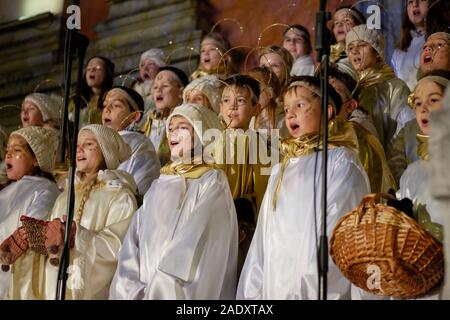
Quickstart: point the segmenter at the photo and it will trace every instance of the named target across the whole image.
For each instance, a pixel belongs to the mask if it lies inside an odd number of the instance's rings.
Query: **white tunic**
[[[278,179],[280,166],[276,165],[273,169],[259,215],[257,226],[240,278],[237,293],[237,299],[318,299],[318,279],[317,250],[318,244],[315,240],[315,215],[317,222],[317,237],[320,236],[322,192],[321,188],[322,174],[322,153],[318,156],[316,182],[316,214],[314,214],[314,168],[316,153],[310,155],[291,159],[284,173],[275,212],[272,203],[276,184]],[[328,167],[328,186],[327,235],[329,240],[337,220],[358,205],[365,194],[369,193],[370,188],[367,176],[355,154],[347,148],[340,147],[329,150]],[[345,299],[350,297],[350,283],[340,272],[330,257],[328,276],[328,299]]]
[[[119,264],[110,289],[110,299],[235,299],[236,272],[238,249],[238,229],[234,205],[225,174],[218,170],[210,170],[197,179],[187,179],[174,175],[161,175],[153,184],[145,196],[143,205],[137,212],[125,238],[119,258]]]
[[[113,170],[99,171],[98,179],[106,183],[102,186],[93,188],[85,204],[80,223],[76,226],[75,247],[70,251],[69,276],[67,282],[66,299],[107,299],[109,287],[117,265],[118,253],[134,212],[137,208],[135,198],[132,191],[135,187],[132,177],[124,172]],[[13,280],[9,295],[10,299],[55,299],[58,271],[58,267],[51,265],[46,257],[29,250],[13,264]],[[51,213],[49,220],[60,218],[67,212],[67,192],[63,192],[57,199]],[[75,202],[75,210],[79,206],[83,191],[76,193]]]
[[[151,122],[151,126],[150,133],[148,137],[151,141],[155,149],[155,150],[159,150],[161,142],[166,133],[166,120],[160,120],[156,119]]]
[[[55,184],[46,178],[33,176],[24,176],[23,178],[9,185],[0,191],[0,244],[8,237],[21,225],[20,220],[20,215],[25,215],[39,219],[43,219],[47,216],[60,192]],[[8,291],[11,272],[0,271],[0,299],[4,299]]]
[[[416,76],[420,65],[419,60],[422,49],[425,42],[425,38],[424,35],[418,35],[416,32],[414,37],[414,34],[410,44],[411,45],[407,48],[406,52],[399,49],[395,49],[391,59],[391,63],[395,72],[396,76],[405,82],[412,92],[415,88],[417,81]]]
[[[138,193],[143,196],[149,188],[154,179],[159,178],[160,163],[153,145],[146,136],[138,132],[124,131],[120,131],[119,133],[124,140],[130,147],[132,151],[131,157],[126,161],[122,163],[118,168],[118,170],[122,170],[127,172],[134,177],[136,183],[138,188]]]
[[[296,59],[292,67],[290,74],[292,76],[313,76],[314,74],[315,67],[314,62],[311,56],[307,55],[300,57]]]

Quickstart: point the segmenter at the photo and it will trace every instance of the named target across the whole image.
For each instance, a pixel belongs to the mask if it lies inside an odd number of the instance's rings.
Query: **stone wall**
[[[197,0],[111,0],[108,18],[94,29],[97,34],[97,39],[91,42],[86,53],[87,58],[98,53],[111,59],[116,65],[116,83],[121,83],[124,76],[137,67],[141,53],[153,47],[160,47],[166,52],[171,63],[190,73],[197,67],[199,49],[202,32],[199,28]],[[44,16],[33,23],[0,33],[0,124],[10,130],[17,128],[20,122],[18,109],[25,95],[35,90],[37,85],[40,92],[55,92],[62,95],[62,90],[58,84],[62,85],[64,81],[62,54],[65,34],[61,16]],[[75,84],[77,62],[73,62],[72,84]],[[11,104],[17,107],[4,107]]]

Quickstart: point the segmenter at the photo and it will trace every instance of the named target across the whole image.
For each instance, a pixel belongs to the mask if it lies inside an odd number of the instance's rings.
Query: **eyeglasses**
[[[86,69],[86,71],[90,71],[97,72],[102,70],[102,67],[99,65],[95,66],[88,66]]]
[[[284,36],[284,38],[283,38],[285,42],[291,42],[295,44],[299,43],[303,43],[306,41],[303,38],[299,37],[292,37]]]
[[[440,40],[442,41],[438,41],[429,43],[425,43],[424,48],[423,46],[423,51],[427,50],[425,49],[430,49],[433,51],[441,49],[448,45],[448,41]]]

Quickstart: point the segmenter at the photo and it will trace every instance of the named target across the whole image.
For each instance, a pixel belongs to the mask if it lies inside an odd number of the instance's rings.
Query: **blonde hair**
[[[278,55],[282,59],[284,66],[284,68],[286,75],[285,79],[283,83],[280,84],[285,87],[286,87],[289,82],[290,74],[293,64],[293,58],[289,51],[282,47],[275,45],[271,45],[273,46],[266,47],[262,49],[259,53],[258,57],[258,61],[260,61],[263,56],[267,54],[273,53]]]

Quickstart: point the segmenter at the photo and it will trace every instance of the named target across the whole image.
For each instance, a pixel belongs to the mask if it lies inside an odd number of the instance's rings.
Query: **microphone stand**
[[[74,186],[76,163],[76,150],[80,108],[81,88],[83,73],[83,65],[86,51],[89,41],[87,37],[79,33],[76,29],[67,30],[68,34],[66,38],[66,48],[65,65],[66,79],[64,108],[63,115],[63,123],[61,135],[61,143],[64,144],[60,156],[64,160],[65,152],[64,153],[65,145],[65,135],[68,131],[67,125],[68,119],[68,102],[70,94],[70,85],[72,61],[75,44],[78,50],[78,63],[77,84],[75,100],[73,136],[69,150],[70,160],[69,180],[68,191],[67,214],[66,228],[64,244],[60,261],[58,273],[58,279],[56,293],[56,300],[65,300],[67,274],[67,270],[70,259],[70,250],[69,246],[71,229],[74,213],[74,203],[75,199]],[[75,5],[80,1],[74,1]]]
[[[327,21],[331,18],[331,14],[325,11],[326,5],[326,0],[321,0],[319,10],[316,16],[316,21],[315,48],[318,54],[317,59],[321,64],[320,78],[321,88],[321,94],[322,120],[323,146],[322,173],[323,177],[322,188],[322,225],[319,246],[318,258],[319,268],[319,277],[318,300],[327,300],[327,284],[328,262],[328,248],[327,225],[327,180],[328,144],[328,92],[327,88],[328,82],[329,56],[330,44],[329,45],[330,33],[326,26]]]

